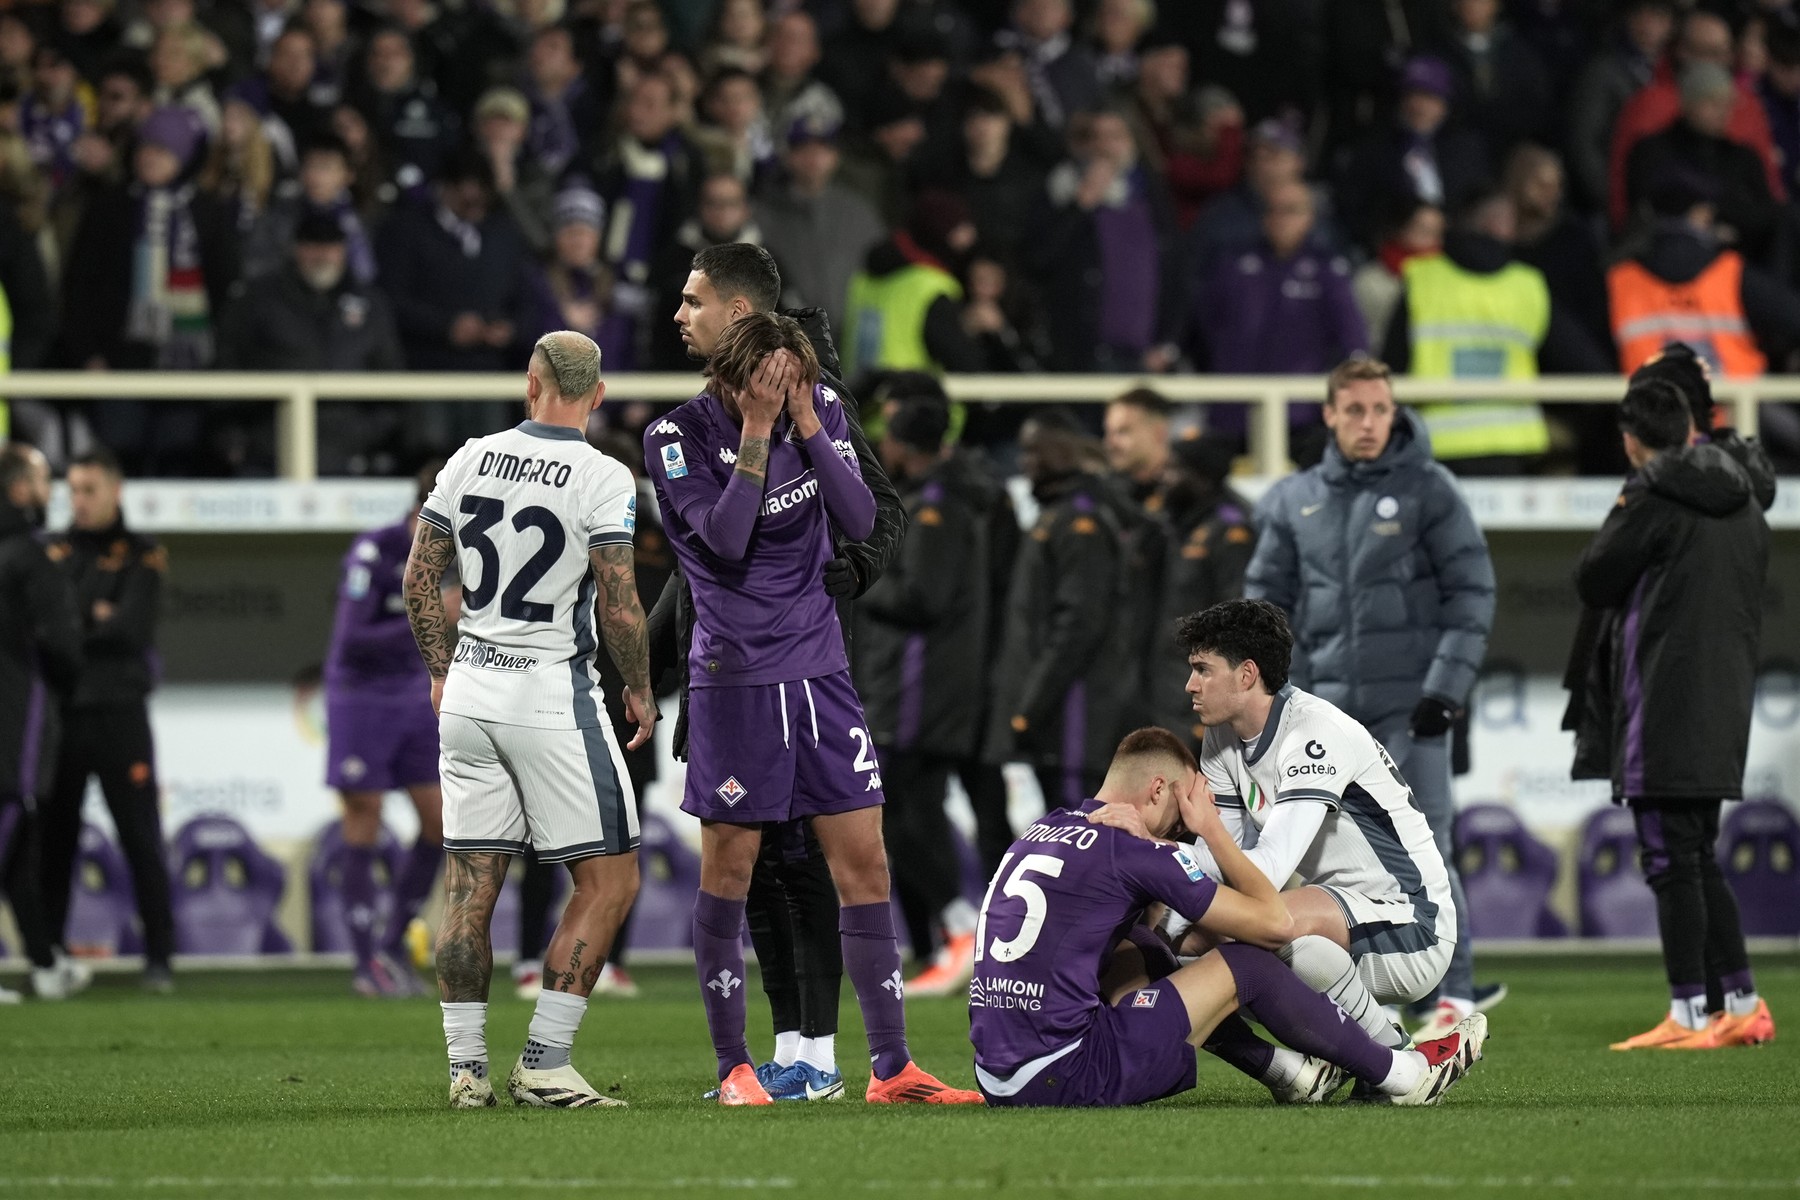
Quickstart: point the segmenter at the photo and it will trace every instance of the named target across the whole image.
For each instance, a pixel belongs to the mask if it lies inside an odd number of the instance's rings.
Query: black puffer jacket
[[[80,672],[82,636],[73,589],[48,556],[37,533],[21,510],[0,499],[0,804],[12,796],[41,794],[49,782],[47,773],[55,758],[53,692],[59,700],[73,693]]]
[[[855,679],[873,740],[884,749],[957,758],[969,755],[978,747],[988,676],[985,648],[988,624],[988,542],[985,516],[952,481],[953,467],[943,464],[901,486],[910,528],[889,569],[857,605]]]
[[[1711,800],[1740,798],[1752,711],[1769,545],[1769,526],[1753,499],[1752,477],[1724,448],[1704,444],[1658,454],[1628,485],[1578,564],[1575,580],[1582,603],[1597,610],[1583,703],[1576,717],[1579,765],[1595,766],[1604,752],[1616,799]]]
[[[1042,511],[1019,550],[1010,587],[1003,649],[994,681],[996,691],[983,753],[992,763],[1019,760],[1071,770],[1103,771],[1143,704],[1138,662],[1131,657],[1140,632],[1126,615],[1134,603],[1127,564],[1130,548],[1108,483],[1093,475],[1077,474],[1035,488]]]
[[[817,352],[825,384],[840,395],[862,476],[874,496],[877,511],[874,531],[866,541],[854,542],[835,535],[837,554],[851,563],[858,580],[856,596],[862,595],[880,576],[897,551],[906,528],[906,515],[898,494],[862,432],[857,402],[839,377],[840,363],[825,310],[813,308],[785,312],[801,324]],[[688,583],[677,567],[648,617],[652,674],[659,695],[678,689],[680,694],[678,714],[673,734],[673,753],[685,761],[688,699],[687,661],[695,618]],[[851,637],[853,596],[838,600],[840,622],[847,641]]]

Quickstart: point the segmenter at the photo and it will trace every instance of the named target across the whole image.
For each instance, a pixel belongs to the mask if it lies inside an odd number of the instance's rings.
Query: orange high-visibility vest
[[[1608,282],[1612,327],[1619,348],[1621,371],[1627,375],[1657,355],[1671,341],[1686,342],[1723,377],[1752,378],[1764,374],[1767,364],[1750,331],[1740,298],[1744,261],[1735,251],[1722,253],[1692,281],[1676,284],[1660,279],[1635,260],[1624,261],[1609,269]]]

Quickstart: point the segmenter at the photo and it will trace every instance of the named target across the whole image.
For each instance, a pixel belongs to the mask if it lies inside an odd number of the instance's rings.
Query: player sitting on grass
[[[1176,633],[1192,668],[1187,688],[1198,720],[1207,728],[1199,759],[1228,832],[1267,881],[1280,888],[1297,875],[1302,885],[1284,894],[1295,936],[1279,953],[1309,985],[1327,994],[1376,1040],[1393,1048],[1409,1044],[1405,1033],[1389,1021],[1379,1005],[1406,1002],[1427,994],[1442,979],[1455,944],[1456,918],[1444,861],[1407,785],[1385,750],[1362,725],[1328,702],[1287,684],[1293,640],[1283,611],[1266,601],[1234,600],[1182,619]],[[1282,1099],[1293,1099],[1279,1069],[1267,1067],[1266,1047],[1241,1021],[1227,1021],[1208,1049],[1265,1083]],[[1216,865],[1204,846],[1195,846],[1194,855],[1209,873]],[[1173,919],[1163,927],[1178,934],[1184,923]],[[1206,946],[1204,939],[1185,945],[1190,952]]]
[[[1301,1054],[1261,1044],[1270,1059],[1323,1100],[1349,1073],[1397,1105],[1433,1105],[1481,1056],[1487,1018],[1474,1013],[1445,1038],[1403,1051],[1380,1046],[1269,951],[1290,941],[1295,924],[1275,887],[1246,857],[1224,825],[1190,752],[1174,734],[1153,727],[1129,734],[1115,754],[1099,794],[1073,810],[1057,809],[1027,829],[1005,855],[984,900],[977,934],[976,973],[970,988],[971,1035],[980,1087],[991,1105],[1116,1106],[1148,1102],[1191,1089],[1197,1080],[1195,1048],[1241,1008]],[[1179,968],[1150,931],[1137,925],[1147,905],[1164,904],[1215,937],[1236,939]],[[1207,875],[1186,846],[1144,838],[1088,819],[1106,804],[1134,809],[1152,838],[1166,838],[1184,825],[1201,839],[1222,865],[1227,885]]]

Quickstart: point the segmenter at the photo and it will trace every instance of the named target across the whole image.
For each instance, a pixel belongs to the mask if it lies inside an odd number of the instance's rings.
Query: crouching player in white
[[[978,1081],[991,1106],[1119,1106],[1156,1100],[1195,1086],[1195,1049],[1242,1008],[1293,1048],[1331,1066],[1338,1081],[1345,1070],[1394,1104],[1433,1104],[1480,1058],[1486,1018],[1476,1013],[1443,1039],[1398,1051],[1379,1045],[1268,951],[1289,941],[1293,922],[1278,891],[1245,856],[1224,826],[1186,745],[1164,729],[1142,729],[1120,743],[1097,798],[1049,814],[1026,830],[1005,855],[982,904],[969,1004]],[[1235,939],[1178,968],[1167,948],[1137,922],[1151,904],[1164,904],[1215,937]],[[1189,848],[1089,822],[1101,806],[1131,811],[1151,838],[1165,838],[1185,825],[1222,865],[1227,887],[1202,870]]]
[[[1406,1002],[1427,994],[1445,974],[1455,942],[1456,921],[1447,872],[1428,825],[1388,754],[1367,729],[1331,704],[1286,683],[1293,642],[1284,613],[1266,601],[1236,600],[1216,605],[1180,621],[1176,634],[1192,668],[1188,689],[1197,718],[1207,728],[1199,761],[1227,828],[1253,865],[1278,888],[1297,875],[1300,886],[1283,895],[1296,929],[1280,953],[1304,982],[1328,995],[1376,1040],[1388,1046],[1407,1046],[1407,1035],[1389,1021],[1379,1005]],[[1323,1099],[1334,1082],[1302,1069],[1297,1056],[1275,1053],[1239,1020],[1224,1022],[1206,1048],[1269,1086],[1279,1100],[1302,1102]],[[1114,810],[1098,818],[1132,827],[1131,814]],[[1210,872],[1215,860],[1198,845],[1194,854]],[[1170,918],[1162,928],[1178,935],[1187,923]]]
[[[631,785],[604,709],[594,665],[597,586],[600,635],[626,683],[625,709],[637,729],[632,748],[649,740],[658,715],[649,679],[647,628],[634,577],[635,486],[629,470],[585,443],[587,415],[601,403],[600,352],[591,339],[566,330],[540,338],[529,362],[525,421],[511,430],[470,441],[449,460],[421,511],[404,587],[408,615],[432,680],[432,702],[439,709],[447,904],[436,948],[453,1108],[490,1107],[485,1024],[492,963],[491,918],[510,860],[530,842],[541,862],[566,864],[574,890],[545,955],[545,976],[525,1049],[508,1082],[514,1102],[546,1108],[623,1104],[598,1092],[571,1066],[570,1049],[607,953],[637,891],[639,831]],[[454,556],[464,585],[460,641],[446,619],[438,584]]]

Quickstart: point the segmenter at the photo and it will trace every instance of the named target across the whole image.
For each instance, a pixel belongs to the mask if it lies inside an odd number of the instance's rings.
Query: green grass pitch
[[[847,987],[839,1046],[853,1096],[837,1103],[726,1111],[698,1099],[711,1082],[711,1054],[690,970],[644,969],[644,999],[594,1002],[577,1043],[576,1062],[593,1081],[630,1099],[629,1111],[447,1110],[439,1012],[432,1002],[371,1002],[350,996],[345,977],[324,972],[182,976],[176,997],[141,997],[130,978],[108,978],[73,1003],[0,1008],[0,1197],[438,1197],[518,1195],[1069,1196],[1733,1196],[1800,1192],[1800,956],[1760,960],[1757,979],[1786,1032],[1773,1046],[1696,1054],[1607,1052],[1606,1043],[1654,1024],[1664,1004],[1658,965],[1648,958],[1483,959],[1482,977],[1506,979],[1513,995],[1493,1012],[1488,1057],[1437,1110],[1275,1109],[1263,1091],[1203,1054],[1196,1092],[1131,1111],[874,1110],[862,1103],[861,1031]],[[972,1083],[965,1010],[955,1000],[908,1003],[915,1057],[949,1081]],[[492,1008],[488,1036],[501,1078],[521,1045],[530,1008],[505,992]],[[767,1050],[766,1009],[752,1004],[753,1049]]]

